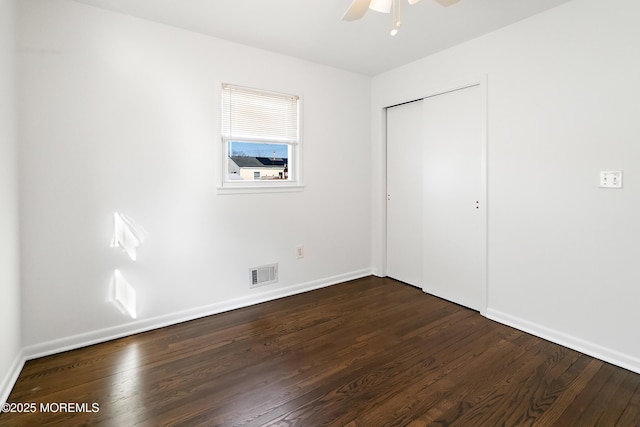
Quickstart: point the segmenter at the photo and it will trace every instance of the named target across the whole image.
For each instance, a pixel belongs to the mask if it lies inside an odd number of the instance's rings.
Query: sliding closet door
[[[486,116],[484,86],[473,86],[387,109],[387,275],[391,277],[421,288],[428,293],[480,311],[486,309],[486,227],[485,128]]]
[[[422,202],[421,197],[423,176],[422,159],[423,133],[423,114],[422,101],[416,101],[387,109],[387,276],[418,287],[422,287]]]
[[[486,306],[486,207],[485,187],[485,115],[483,89],[480,85],[464,89],[426,98],[423,107],[424,141],[422,155],[423,188],[422,193],[423,291],[482,312]]]

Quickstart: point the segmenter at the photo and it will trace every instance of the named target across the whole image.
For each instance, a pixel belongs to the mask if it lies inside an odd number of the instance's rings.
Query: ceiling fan
[[[360,19],[364,16],[368,9],[384,13],[390,13],[393,9],[392,25],[391,36],[396,34],[401,24],[400,17],[400,2],[403,0],[352,0],[352,2],[342,18],[343,21],[352,21]],[[460,0],[433,0],[446,8],[456,3]],[[407,0],[411,6],[421,0]]]

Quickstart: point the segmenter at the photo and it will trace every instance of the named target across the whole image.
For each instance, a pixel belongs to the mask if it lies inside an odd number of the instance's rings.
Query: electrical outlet
[[[622,188],[622,171],[600,171],[600,188]]]
[[[296,257],[297,259],[301,259],[304,258],[304,247],[303,245],[300,245],[296,246]]]

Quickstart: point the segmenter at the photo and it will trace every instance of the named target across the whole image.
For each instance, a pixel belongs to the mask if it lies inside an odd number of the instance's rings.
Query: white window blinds
[[[254,141],[294,143],[298,143],[298,96],[277,93],[224,84],[222,90],[222,137],[227,140]]]

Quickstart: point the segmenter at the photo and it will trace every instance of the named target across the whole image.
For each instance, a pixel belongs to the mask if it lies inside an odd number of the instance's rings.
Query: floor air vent
[[[278,264],[272,264],[264,266],[257,267],[250,269],[251,279],[251,288],[256,287],[274,283],[278,281]]]

